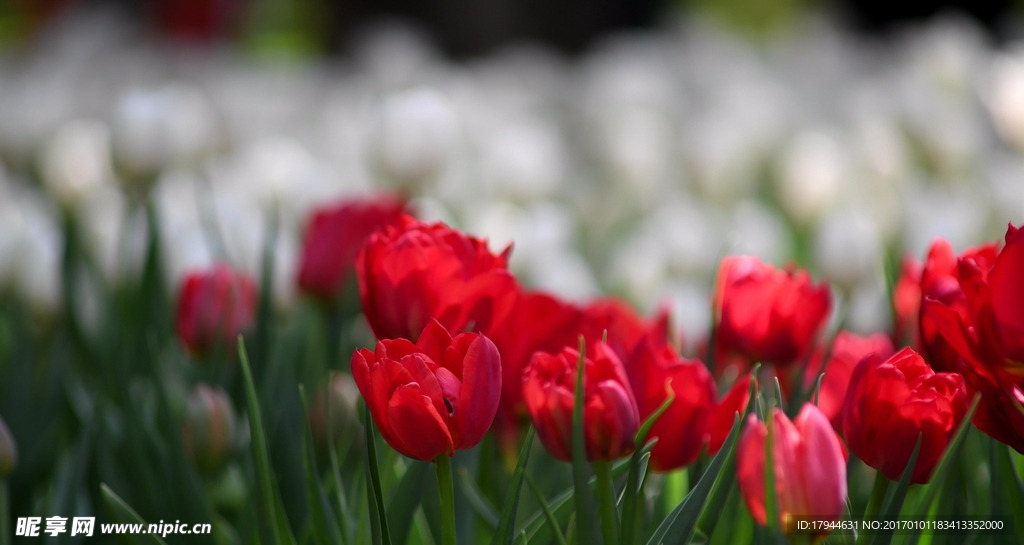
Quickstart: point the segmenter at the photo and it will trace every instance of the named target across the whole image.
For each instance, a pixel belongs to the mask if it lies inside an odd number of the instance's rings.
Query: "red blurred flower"
[[[587,460],[614,460],[632,452],[634,438],[639,426],[638,408],[621,362],[613,350],[603,343],[594,343],[585,358],[583,426],[584,424]],[[578,366],[580,355],[577,350],[567,347],[557,353],[535,353],[524,372],[523,381],[523,395],[527,409],[542,443],[553,456],[564,461],[571,461],[572,425]]]
[[[511,247],[499,255],[492,254],[483,240],[470,237],[441,223],[430,224],[422,223],[409,216],[402,216],[397,224],[371,235],[357,258],[357,274],[364,313],[378,339],[391,338],[410,338],[418,334],[431,319],[436,319],[449,331],[460,332],[471,326],[475,331],[490,335],[511,313],[516,297],[516,281],[507,268],[507,257]]]
[[[847,495],[846,462],[839,440],[824,414],[811,403],[804,405],[793,423],[778,407],[772,410],[772,450],[777,510],[782,526],[792,528],[787,522],[787,517],[838,521],[843,512]],[[765,475],[766,447],[768,427],[751,413],[741,438],[737,455],[737,477],[744,500],[754,519],[761,525],[767,524]]]
[[[882,334],[862,336],[846,331],[840,331],[834,340],[828,355],[828,360],[822,367],[823,351],[819,351],[807,368],[804,385],[807,390],[813,389],[820,374],[824,373],[818,395],[817,406],[829,419],[836,431],[842,429],[842,413],[850,380],[857,365],[865,358],[872,355],[885,359],[892,355],[894,349],[888,337]]]
[[[176,331],[189,353],[201,357],[217,347],[230,349],[234,345],[237,335],[251,328],[254,324],[257,304],[257,293],[254,280],[246,274],[239,272],[224,264],[217,264],[211,270],[188,273],[182,282],[178,297],[176,319]]]
[[[564,347],[573,343],[577,335],[582,314],[576,306],[566,303],[547,293],[530,291],[521,288],[518,292],[515,305],[509,318],[490,335],[502,356],[502,392],[498,415],[494,422],[494,428],[503,447],[514,454],[517,450],[516,444],[523,419],[528,416],[522,395],[523,372],[535,352],[558,352]]]
[[[721,448],[732,429],[736,413],[743,415],[749,401],[750,376],[748,374],[740,377],[726,394],[715,406],[709,422],[709,432],[708,455],[715,455]]]
[[[994,438],[1024,452],[1024,353],[1024,288],[1021,281],[1024,275],[1024,231],[1010,224],[1005,237],[1005,246],[995,255],[988,251],[964,254],[957,262],[955,270],[958,289],[956,298],[930,297],[926,291],[922,313],[922,334],[926,322],[934,327],[934,342],[929,347],[930,353],[937,346],[963,376],[972,395],[977,391],[983,396],[973,422],[979,429]]]
[[[906,255],[901,262],[900,274],[893,288],[892,297],[892,303],[894,316],[893,341],[899,344],[911,344],[915,346],[919,345],[918,334],[918,329],[921,300],[921,287],[922,265],[917,258],[911,255]]]
[[[651,429],[649,439],[657,438],[658,442],[651,452],[650,467],[657,471],[667,471],[688,465],[697,459],[708,435],[708,427],[717,399],[714,381],[702,361],[682,359],[667,343],[657,346],[649,337],[638,344],[631,357],[626,363],[626,368],[638,405],[641,421],[646,420],[664,403],[670,392],[674,395],[674,400],[665,413],[660,416]]]
[[[345,287],[354,274],[356,257],[364,243],[371,234],[389,225],[395,224],[402,215],[406,204],[395,197],[381,197],[376,199],[358,200],[344,200],[316,210],[311,217],[305,230],[298,274],[298,286],[305,292],[328,302],[336,302]]]
[[[921,292],[921,301],[936,300],[956,312],[961,319],[968,320],[969,315],[965,297],[958,278],[958,259],[948,241],[941,239],[936,239],[931,246],[922,271],[920,288]],[[928,356],[928,360],[937,371],[954,372],[959,368],[957,353],[939,332],[934,316],[921,308],[919,331],[921,344]],[[963,254],[962,259],[968,259],[984,270],[990,269],[995,260],[998,248],[993,244],[988,244],[970,249]]]
[[[863,461],[892,480],[899,480],[906,467],[919,436],[923,439],[919,456],[911,478],[912,483],[926,483],[967,411],[967,395],[963,377],[955,373],[935,373],[918,353],[907,347],[885,360],[877,356],[866,358],[856,367],[849,386],[843,418],[843,430],[849,449]]]
[[[831,297],[827,284],[813,285],[807,271],[779,270],[750,256],[731,256],[723,260],[719,270],[714,304],[718,315],[716,340],[723,348],[744,355],[749,361],[786,365],[794,362],[807,354],[815,338],[828,319],[831,306]]]
[[[583,335],[587,339],[601,339],[607,331],[607,343],[621,359],[628,359],[641,340],[647,337],[657,346],[669,342],[669,317],[667,309],[662,309],[652,320],[647,320],[641,316],[630,306],[621,300],[609,297],[592,301],[582,308],[581,324],[577,333]],[[570,344],[574,336],[565,344]]]
[[[438,321],[431,320],[415,344],[405,339],[379,340],[374,351],[360,349],[354,352],[351,363],[353,376],[375,422],[388,444],[403,455],[422,460],[431,460],[442,454],[451,455],[457,450],[469,449],[480,441],[494,419],[501,391],[500,357],[493,343],[485,336],[475,333],[462,333],[453,338]]]

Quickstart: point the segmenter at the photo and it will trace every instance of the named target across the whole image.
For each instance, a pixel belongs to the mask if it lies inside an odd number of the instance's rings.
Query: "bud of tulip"
[[[192,391],[188,399],[183,430],[183,440],[185,451],[199,470],[210,473],[220,468],[233,453],[235,442],[236,418],[229,398],[222,389],[199,383]]]
[[[773,468],[777,509],[782,527],[792,529],[788,522],[794,518],[827,521],[838,521],[844,510],[847,493],[846,462],[842,447],[826,416],[813,405],[808,403],[803,406],[795,421],[791,421],[780,409],[774,408],[771,416]],[[766,444],[769,432],[767,425],[751,414],[738,446],[737,459],[738,482],[746,504],[755,520],[763,526],[767,523],[766,500]]]
[[[0,479],[4,479],[10,475],[17,465],[18,457],[17,446],[13,436],[10,432],[2,418],[0,418]]]
[[[183,281],[178,300],[176,322],[177,334],[190,353],[200,357],[217,348],[225,349],[234,346],[237,335],[253,326],[255,320],[257,297],[255,283],[252,278],[221,263],[209,271],[189,273]]]
[[[623,366],[613,350],[603,343],[597,343],[585,358],[583,422],[587,460],[613,460],[629,454],[633,449],[633,440],[639,426],[639,411]],[[572,461],[571,438],[577,376],[580,355],[577,350],[567,347],[560,352],[553,354],[541,352],[535,353],[523,376],[523,398],[539,437],[550,454],[563,461]]]
[[[843,417],[843,432],[851,452],[892,480],[900,480],[920,435],[922,443],[910,482],[919,484],[928,482],[948,443],[959,426],[967,410],[967,394],[963,377],[956,373],[935,373],[918,353],[907,347],[885,360],[875,356],[864,359],[856,368],[849,384]]]
[[[299,287],[305,292],[327,302],[336,302],[349,282],[354,277],[356,257],[369,235],[381,228],[396,222],[403,212],[404,204],[401,200],[388,197],[374,199],[342,201],[316,210],[308,222],[304,235],[298,277]]]
[[[352,442],[358,439],[357,432],[360,426],[356,406],[360,393],[351,374],[332,372],[326,385],[318,390],[310,405],[308,413],[309,423],[313,438],[319,448],[326,448],[332,440],[336,443],[343,442]]]
[[[379,340],[375,350],[361,349],[354,352],[351,365],[354,379],[380,432],[390,446],[404,455],[421,460],[432,460],[442,455],[452,456],[455,451],[471,448],[480,441],[493,422],[497,410],[501,392],[500,356],[494,344],[484,335],[468,332],[452,337],[438,321],[431,320],[414,344],[407,339]]]

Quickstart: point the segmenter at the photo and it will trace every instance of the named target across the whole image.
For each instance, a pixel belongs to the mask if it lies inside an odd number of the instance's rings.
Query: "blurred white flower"
[[[70,208],[92,192],[97,191],[104,185],[113,182],[113,173],[111,164],[110,131],[104,123],[89,119],[80,119],[65,124],[53,135],[43,148],[40,160],[41,179],[47,190],[62,207]]]
[[[869,215],[856,208],[846,207],[825,217],[815,232],[814,241],[814,263],[828,281],[838,287],[849,289],[881,271],[884,249],[874,223]]]
[[[460,130],[457,114],[447,97],[438,91],[427,88],[414,88],[387,96],[381,104],[373,152],[374,159],[387,179],[404,187],[417,187],[439,175],[451,158],[459,142]]]
[[[778,202],[785,212],[800,224],[807,225],[826,215],[835,204],[842,185],[853,182],[848,176],[850,165],[842,143],[833,133],[822,131],[804,131],[797,134],[782,153],[777,180]]]
[[[121,96],[117,103],[112,127],[113,141],[113,153],[116,165],[131,177],[145,177],[152,176],[169,167],[194,164],[204,155],[212,151],[216,145],[218,128],[216,116],[207,97],[198,89],[181,83],[172,83],[156,89],[134,89]]]
[[[992,60],[988,82],[983,91],[983,95],[994,124],[1000,135],[1006,142],[1020,151],[1024,151],[1024,48],[1019,46],[1012,52],[998,55]]]

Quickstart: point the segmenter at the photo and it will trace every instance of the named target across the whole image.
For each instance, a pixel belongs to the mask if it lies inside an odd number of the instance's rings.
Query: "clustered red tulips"
[[[911,471],[911,483],[927,483],[976,395],[981,399],[972,423],[990,436],[1024,453],[1024,268],[1024,230],[1009,225],[1002,247],[990,243],[956,256],[947,241],[937,240],[923,263],[905,258],[893,293],[894,327],[890,334],[859,335],[842,330],[830,341],[821,338],[832,309],[830,288],[796,268],[779,269],[750,256],[730,256],[721,263],[713,303],[715,320],[712,341],[703,343],[715,366],[681,356],[673,345],[666,312],[645,319],[622,301],[609,298],[578,305],[522,286],[507,268],[510,248],[496,254],[484,242],[441,223],[424,223],[405,213],[402,202],[384,198],[378,202],[340,203],[315,214],[307,231],[298,282],[302,289],[321,300],[336,301],[349,278],[356,278],[364,315],[377,339],[375,350],[359,349],[351,357],[351,372],[375,423],[389,446],[413,459],[434,460],[474,446],[492,429],[503,449],[513,447],[528,420],[552,457],[571,462],[573,419],[578,373],[583,372],[583,425],[587,460],[606,461],[630,455],[639,426],[671,397],[672,401],[652,426],[650,469],[667,472],[719,451],[737,416],[751,404],[750,380],[778,377],[785,398],[802,394],[806,401],[793,421],[778,407],[770,408],[764,423],[750,410],[738,447],[738,479],[747,507],[759,524],[767,524],[765,464],[770,436],[778,516],[838,520],[846,502],[847,451],[892,481]],[[186,278],[178,308],[178,332],[189,353],[198,354],[252,325],[256,294],[251,280],[225,266]],[[913,468],[909,464],[917,442],[922,443]],[[761,363],[758,377],[748,372]]]

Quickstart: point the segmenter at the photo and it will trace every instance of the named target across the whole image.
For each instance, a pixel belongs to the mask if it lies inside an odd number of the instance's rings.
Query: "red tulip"
[[[881,333],[868,336],[860,336],[847,331],[840,331],[832,343],[827,362],[822,366],[823,354],[819,353],[808,366],[804,386],[808,389],[814,388],[819,375],[824,372],[816,404],[829,419],[836,431],[842,429],[842,413],[850,380],[856,367],[864,358],[875,355],[883,359],[888,358],[894,352],[890,339]]]
[[[517,452],[516,444],[523,419],[528,417],[522,394],[524,370],[535,352],[558,352],[564,347],[573,343],[577,336],[582,313],[576,306],[564,302],[549,294],[520,289],[512,313],[503,326],[494,331],[491,337],[498,349],[502,359],[502,394],[498,413],[493,426],[503,447],[511,453]]]
[[[719,451],[730,433],[735,422],[736,412],[743,416],[749,400],[750,375],[743,375],[737,380],[726,394],[715,406],[709,422],[709,431],[708,454],[713,455]]]
[[[793,423],[778,407],[772,410],[772,451],[777,509],[781,525],[792,530],[791,518],[824,521],[838,521],[844,510],[847,493],[846,462],[840,442],[824,414],[811,403],[804,405]],[[737,477],[744,500],[754,519],[761,525],[767,524],[765,474],[766,446],[768,431],[767,425],[751,413],[741,438],[737,454]]]
[[[807,354],[818,333],[828,319],[830,308],[830,293],[827,284],[813,285],[806,271],[780,270],[763,263],[757,257],[733,256],[724,259],[719,270],[715,304],[718,315],[716,340],[725,349],[744,355],[749,361],[785,365],[795,362]]]
[[[910,482],[919,484],[927,482],[967,410],[967,394],[963,377],[955,373],[935,373],[918,353],[907,347],[885,360],[877,356],[868,357],[857,366],[850,381],[843,418],[843,430],[849,449],[863,461],[892,480],[898,480],[904,472],[919,436],[923,442]]]
[[[659,347],[649,338],[640,342],[625,365],[637,402],[641,420],[646,420],[664,403],[670,392],[675,396],[668,409],[660,416],[651,429],[649,439],[657,438],[658,442],[651,452],[650,467],[657,471],[666,471],[685,466],[696,460],[708,436],[708,427],[717,398],[714,381],[702,361],[682,359],[667,343]]]
[[[220,264],[207,271],[188,273],[182,282],[177,303],[176,328],[178,336],[190,354],[201,356],[218,347],[223,348],[233,347],[238,334],[252,327],[255,320],[257,297],[255,282],[250,276],[234,270],[228,265]]]
[[[639,413],[623,366],[613,350],[603,343],[594,343],[585,358],[583,426],[585,430],[586,454],[588,460],[613,460],[629,454],[633,449],[633,441],[639,425]],[[523,395],[527,409],[542,443],[553,456],[564,461],[571,461],[572,425],[579,357],[578,350],[567,347],[557,353],[535,353],[523,375]]]
[[[328,302],[335,302],[354,274],[356,257],[369,235],[389,225],[396,223],[403,213],[405,203],[391,196],[366,200],[344,200],[315,211],[306,226],[298,275],[298,285],[304,292]]]
[[[969,252],[959,258],[954,272],[958,289],[955,298],[930,297],[925,292],[922,313],[922,335],[928,322],[933,328],[933,343],[928,345],[929,353],[941,353],[963,376],[971,394],[980,393],[982,397],[973,422],[980,430],[1024,453],[1024,380],[1024,311],[1021,306],[1024,296],[1020,280],[1024,275],[1024,231],[1010,224],[1005,237],[1005,246],[994,255],[995,251]]]
[[[403,216],[396,225],[371,235],[357,258],[357,274],[364,313],[378,339],[393,338],[412,338],[434,318],[449,331],[459,332],[471,327],[475,331],[490,335],[511,313],[516,297],[516,281],[507,269],[507,256],[511,248],[497,256],[490,252],[485,241],[470,237],[441,223],[424,224],[408,216]]]
[[[360,349],[354,352],[351,363],[353,376],[375,422],[384,438],[395,450],[411,458],[431,460],[443,454],[452,455],[454,451],[471,448],[480,441],[494,419],[501,391],[500,357],[493,343],[485,336],[475,333],[462,333],[453,338],[441,324],[431,320],[415,344],[405,339],[379,340],[374,351]]]
[[[958,259],[949,243],[943,239],[938,239],[933,242],[923,268],[920,287],[922,301],[929,300],[938,301],[958,314],[961,320],[969,320],[969,314],[965,297],[958,278]],[[923,309],[920,315],[920,341],[928,356],[928,360],[937,371],[956,372],[959,366],[957,353],[940,332],[934,316]],[[990,269],[995,260],[997,249],[994,244],[988,244],[966,251],[961,258],[971,261],[984,270]]]

